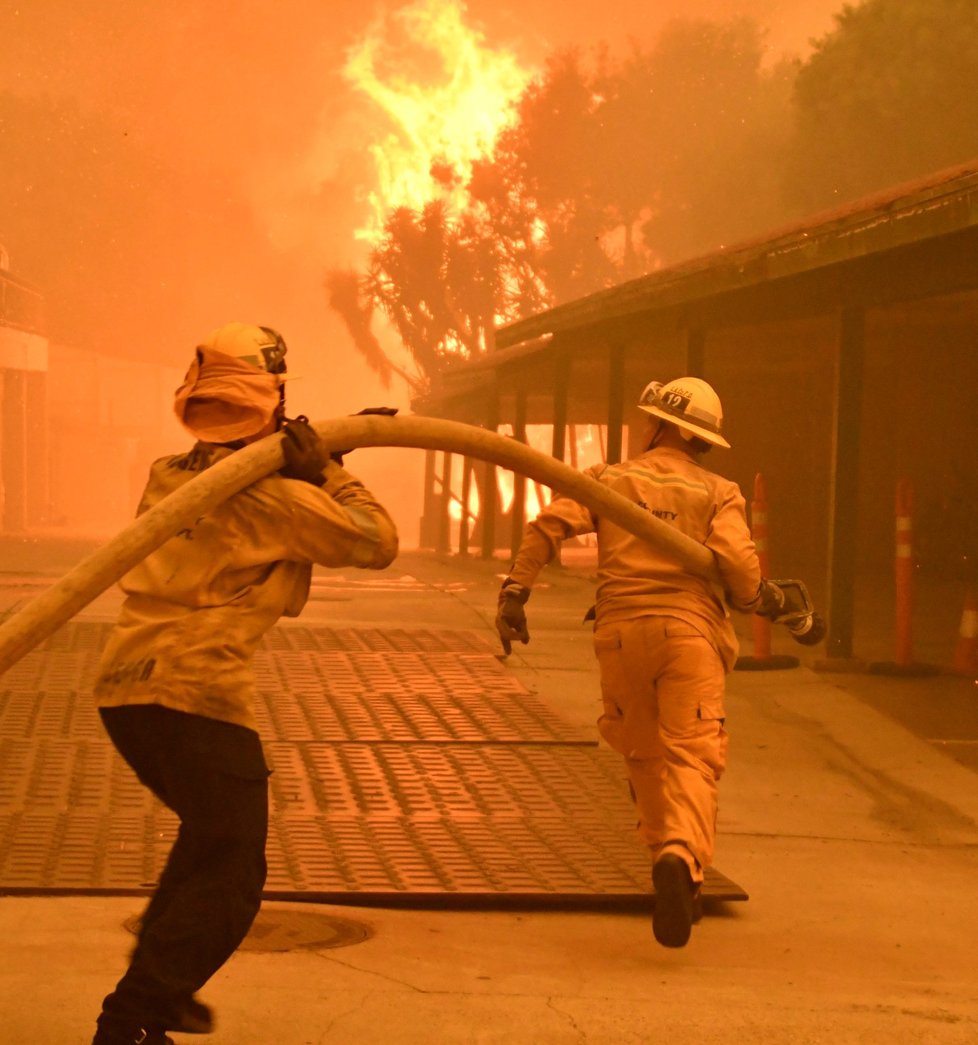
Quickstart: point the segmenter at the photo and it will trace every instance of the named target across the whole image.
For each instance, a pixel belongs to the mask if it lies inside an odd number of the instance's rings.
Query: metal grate
[[[258,712],[272,773],[268,895],[284,898],[299,896],[397,898],[423,896],[591,898],[648,897],[650,889],[648,862],[632,833],[634,819],[619,758],[559,719],[503,669],[481,637],[462,632],[286,627],[273,629],[257,658]],[[145,891],[153,885],[176,833],[176,818],[149,795],[113,750],[101,729],[89,691],[108,625],[80,622],[68,626],[6,674],[0,697],[0,891]],[[719,899],[747,899],[740,888],[711,868],[703,894]]]
[[[493,656],[464,653],[288,652],[273,654],[263,652],[256,655],[256,678],[260,693],[256,711],[262,736],[287,739],[393,741],[574,741],[582,738],[502,670]]]
[[[297,650],[359,652],[409,652],[490,654],[493,650],[482,637],[471,632],[434,629],[358,628],[315,628],[293,625],[284,625],[273,629],[266,635],[262,647],[270,651]]]

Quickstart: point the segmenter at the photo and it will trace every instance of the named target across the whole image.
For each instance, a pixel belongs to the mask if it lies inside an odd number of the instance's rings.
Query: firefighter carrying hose
[[[395,559],[399,545],[394,523],[369,491],[328,453],[306,421],[284,418],[285,342],[273,329],[234,322],[219,328],[198,348],[174,403],[178,418],[198,441],[189,452],[155,461],[139,509],[143,512],[237,449],[283,429],[284,467],[211,509],[149,556],[120,581],[127,598],[101,658],[95,691],[102,720],[113,743],[144,785],[180,817],[179,831],[156,890],[142,916],[138,938],[126,973],[103,1003],[92,1045],[173,1045],[166,1032],[209,1033],[213,1014],[194,995],[243,941],[259,909],[266,874],[265,851],[268,820],[268,770],[257,731],[252,656],[264,633],[282,616],[298,616],[307,599],[313,564],[383,569]]]
[[[657,942],[673,948],[685,945],[690,935],[696,896],[713,856],[717,813],[717,783],[725,766],[728,738],[724,728],[724,679],[735,663],[738,645],[727,609],[774,614],[780,606],[780,592],[763,578],[746,520],[744,499],[736,484],[707,470],[698,461],[712,446],[730,447],[721,433],[722,407],[715,390],[703,380],[686,376],[663,385],[654,381],[646,387],[637,406],[649,417],[647,451],[621,464],[592,466],[585,472],[705,546],[713,553],[722,583],[713,583],[687,572],[664,553],[566,497],[558,495],[526,528],[520,548],[500,591],[496,623],[506,654],[513,640],[529,641],[525,605],[536,577],[567,537],[597,533],[599,567],[593,642],[600,670],[603,710],[597,725],[604,740],[624,758],[639,820],[639,840],[650,849],[655,897],[653,929]]]

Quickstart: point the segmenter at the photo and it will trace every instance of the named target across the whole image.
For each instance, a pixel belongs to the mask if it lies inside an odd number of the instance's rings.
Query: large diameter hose
[[[0,624],[0,675],[8,669],[172,536],[192,524],[197,517],[256,481],[281,468],[284,460],[278,433],[251,444],[220,461],[146,511],[108,543],[89,555],[55,584]],[[315,430],[329,450],[395,446],[444,451],[482,460],[521,474],[577,501],[599,516],[664,550],[688,571],[716,580],[716,569],[712,554],[706,548],[584,474],[513,439],[464,423],[417,416],[358,415],[314,423]]]

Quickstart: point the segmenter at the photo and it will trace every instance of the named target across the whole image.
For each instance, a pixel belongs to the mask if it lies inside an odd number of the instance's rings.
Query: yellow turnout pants
[[[597,725],[603,738],[624,757],[639,818],[638,837],[650,850],[653,861],[666,851],[674,852],[687,862],[694,882],[702,882],[704,869],[711,864],[714,850],[717,812],[717,784],[726,763],[728,736],[723,727],[725,671],[721,657],[711,643],[690,625],[671,617],[650,616],[597,628],[593,641],[600,669],[603,711]]]

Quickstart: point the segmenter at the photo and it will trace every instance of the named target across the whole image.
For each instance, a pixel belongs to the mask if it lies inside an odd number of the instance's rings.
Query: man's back
[[[105,647],[95,691],[100,707],[154,703],[255,729],[251,656],[266,631],[283,615],[296,616],[306,602],[313,563],[383,568],[397,555],[397,533],[385,510],[359,482],[337,465],[329,465],[323,487],[276,475],[267,477],[216,506],[163,545],[124,577],[120,584],[127,596],[118,623]],[[233,451],[200,443],[189,453],[155,461],[140,507],[144,511]]]
[[[679,450],[658,447],[620,464],[595,466],[591,471],[596,479],[712,551],[725,582],[722,588],[690,573],[663,551],[605,520],[597,520],[599,558],[597,611],[599,621],[607,622],[647,615],[671,615],[711,630],[726,629],[727,612],[724,606],[723,588],[729,592],[734,603],[754,598],[759,580],[756,557],[746,521],[744,500],[736,484],[702,467],[691,456]]]

